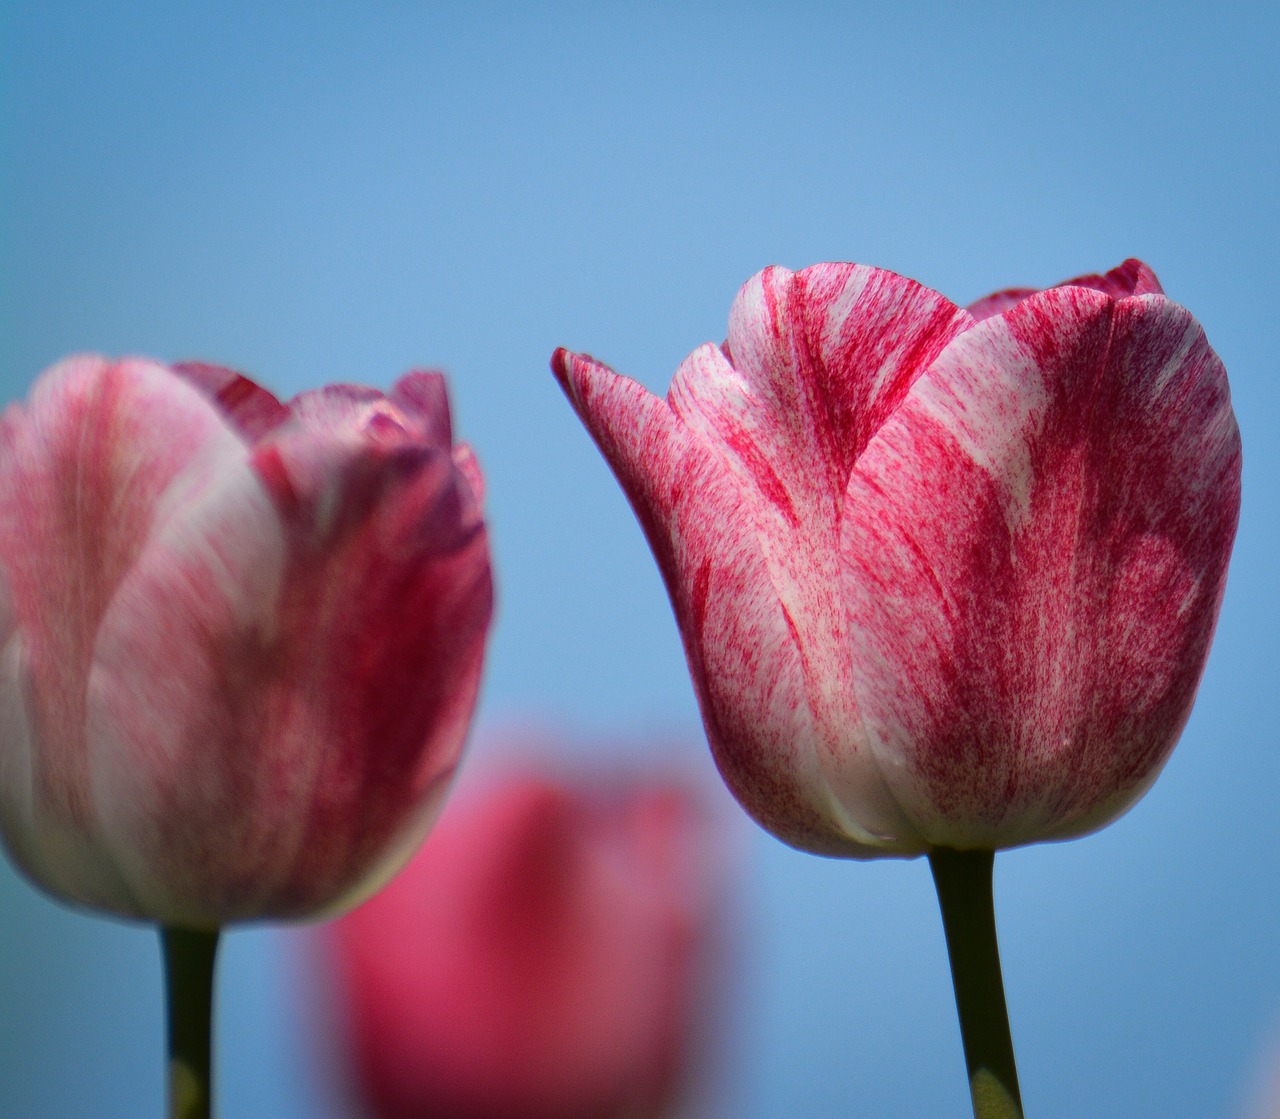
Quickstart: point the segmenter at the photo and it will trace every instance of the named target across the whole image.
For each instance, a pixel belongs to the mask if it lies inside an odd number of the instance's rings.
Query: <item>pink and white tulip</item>
[[[27,402],[5,413],[0,439],[0,827],[15,862],[35,883],[73,903],[197,929],[249,918],[306,916],[356,900],[390,874],[418,843],[442,801],[473,711],[492,603],[490,564],[477,464],[466,445],[453,445],[443,377],[410,372],[388,393],[342,384],[302,393],[286,404],[244,377],[219,367],[83,357],[66,360],[40,377]]]
[[[1191,712],[1221,601],[1239,509],[1241,449],[1224,369],[1194,317],[1163,294],[1150,268],[1136,261],[1048,289],[1002,291],[964,310],[916,281],[855,263],[761,271],[737,295],[724,346],[702,345],[678,368],[665,401],[590,357],[557,350],[552,368],[631,500],[667,583],[713,753],[730,788],[757,821],[790,844],[817,852],[858,857],[919,854],[936,847],[980,850],[1080,835],[1115,819],[1151,785]]]

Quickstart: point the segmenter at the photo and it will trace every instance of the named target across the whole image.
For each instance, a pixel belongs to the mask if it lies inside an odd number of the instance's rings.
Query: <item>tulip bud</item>
[[[419,853],[385,889],[331,926],[328,948],[336,968],[346,1036],[362,1094],[377,1119],[654,1119],[669,1112],[694,1038],[695,979],[708,917],[704,830],[686,791],[662,784],[623,785],[612,789],[572,786],[530,775],[510,777],[455,799]]]
[[[166,367],[140,358],[114,362],[91,356],[68,359],[39,378],[26,404],[9,407],[0,430],[0,828],[15,862],[34,882],[69,902],[198,930],[248,918],[305,916],[341,906],[372,890],[415,847],[436,812],[458,759],[475,700],[493,595],[476,460],[465,445],[453,446],[443,377],[410,372],[388,394],[345,384],[305,392],[286,404],[235,372],[204,365]]]
[[[678,368],[665,401],[589,357],[557,350],[552,369],[630,498],[667,583],[711,746],[728,786],[759,823],[798,848],[857,857],[918,854],[935,848],[990,849],[1083,834],[1116,818],[1152,783],[1187,720],[1216,622],[1239,510],[1241,450],[1224,369],[1194,317],[1165,296],[1147,266],[1134,262],[1049,289],[999,292],[966,311],[915,281],[852,263],[762,271],[738,293],[724,346],[702,345]]]

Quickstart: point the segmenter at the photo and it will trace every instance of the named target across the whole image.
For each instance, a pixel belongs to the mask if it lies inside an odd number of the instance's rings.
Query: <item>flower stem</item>
[[[1022,1119],[1023,1113],[1004,992],[995,925],[992,883],[994,851],[960,851],[938,847],[929,856],[941,910],[951,968],[975,1119]]]
[[[196,930],[165,926],[161,931],[168,1001],[168,1078],[170,1119],[210,1119],[212,1102],[211,1053],[213,984],[214,966],[219,934],[218,930]]]

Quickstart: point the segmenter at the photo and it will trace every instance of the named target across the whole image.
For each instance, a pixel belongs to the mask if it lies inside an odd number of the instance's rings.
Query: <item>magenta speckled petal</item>
[[[859,649],[858,697],[900,801],[932,844],[984,848],[1079,834],[1113,819],[1149,785],[1176,740],[1190,709],[1221,599],[1239,504],[1240,445],[1222,367],[1189,313],[1158,294],[1115,300],[1087,287],[1058,287],[1033,296],[961,337],[947,349],[860,460],[849,490],[845,525],[846,593]]]
[[[681,422],[667,402],[591,358],[559,350],[551,363],[564,389],[615,472],[647,536],[671,596],[711,745],[723,775],[740,800],[763,824],[798,845],[839,849],[811,743],[812,716],[803,698],[803,672],[794,633],[782,611],[754,529],[742,512],[743,495],[719,461]]]

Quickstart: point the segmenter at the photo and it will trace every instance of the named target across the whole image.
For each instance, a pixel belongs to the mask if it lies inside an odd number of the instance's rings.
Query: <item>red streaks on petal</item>
[[[967,310],[976,321],[981,321],[994,316],[1002,314],[1040,289],[1028,287],[1015,287],[992,293],[968,305]]]
[[[697,637],[698,643],[702,643],[706,623],[711,570],[709,561],[705,560],[698,565],[693,581],[692,593],[690,597],[690,619],[693,632]]]
[[[724,448],[730,456],[739,460],[755,484],[759,496],[773,506],[792,530],[800,529],[801,518],[787,485],[771,463],[766,449],[758,445],[750,431],[727,416],[721,419],[718,435]]]
[[[731,315],[729,340],[719,350],[707,347],[691,356],[674,378],[670,398],[676,412],[749,480],[794,523],[830,518],[859,451],[920,372],[951,336],[971,321],[965,313],[938,295],[893,273],[851,265],[821,265],[796,273],[769,267],[743,287]]]
[[[439,795],[457,761],[477,690],[493,599],[486,534],[468,483],[442,452],[408,446],[387,450],[372,441],[354,455],[346,447],[333,446],[327,472],[315,469],[319,448],[308,446],[309,469],[301,476],[287,464],[297,447],[259,448],[257,468],[285,475],[271,488],[284,523],[286,560],[271,630],[209,651],[210,662],[228,669],[211,710],[225,749],[217,778],[208,784],[222,793],[191,811],[239,821],[234,860],[221,853],[227,830],[176,825],[166,838],[176,865],[210,865],[215,875],[205,888],[210,906],[232,914],[304,915],[356,889]],[[246,739],[263,743],[261,764],[244,778],[225,763]]]
[[[1191,317],[1157,295],[1116,303],[1081,286],[1044,291],[967,336],[947,351],[859,466],[861,481],[849,494],[858,527],[846,539],[857,631],[875,654],[860,675],[860,693],[887,751],[912,775],[898,790],[935,843],[1007,845],[1090,829],[1119,813],[1149,782],[1181,730],[1201,671],[1223,583],[1238,506],[1238,441],[1220,368]]]
[[[287,517],[297,516],[301,499],[295,487],[279,445],[270,442],[254,450],[251,460],[266,489]]]
[[[655,555],[675,611],[708,736],[722,774],[745,807],[768,828],[797,846],[831,853],[857,851],[859,842],[835,830],[826,815],[830,801],[817,760],[812,717],[805,689],[803,652],[786,622],[759,529],[763,502],[749,493],[704,438],[683,421],[675,408],[589,357],[558,351],[552,363],[573,405],[617,475]],[[694,355],[700,360],[719,351],[706,346]],[[679,385],[673,382],[672,396],[679,400]]]
[[[1163,294],[1163,290],[1153,270],[1137,258],[1130,258],[1104,274],[1093,273],[1079,276],[1059,283],[1055,287],[1073,286],[1090,288],[1117,299],[1146,294]],[[1015,287],[996,292],[982,298],[969,305],[968,310],[977,322],[1002,314],[1042,289],[1027,287]]]
[[[228,368],[201,361],[186,361],[174,364],[171,368],[216,403],[223,413],[250,442],[256,441],[288,419],[288,408],[272,394],[242,374]]]

